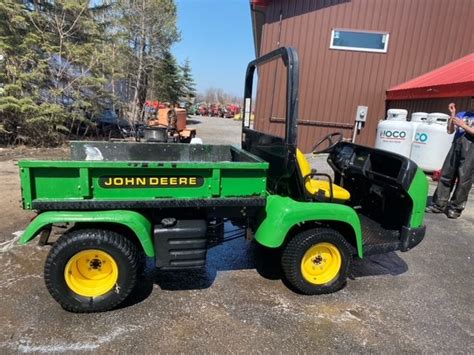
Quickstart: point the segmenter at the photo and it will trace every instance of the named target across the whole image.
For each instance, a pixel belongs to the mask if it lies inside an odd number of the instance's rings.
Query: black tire
[[[99,312],[110,310],[120,305],[130,294],[136,285],[139,262],[139,251],[137,247],[132,241],[113,231],[96,229],[78,229],[66,233],[59,238],[50,251],[46,260],[44,274],[46,286],[51,295],[65,310],[78,313]],[[117,266],[118,272],[118,277],[114,287],[109,291],[97,297],[87,297],[74,292],[68,285],[64,276],[67,263],[74,256],[82,251],[87,251],[93,249],[103,251],[113,258]]]
[[[349,273],[352,257],[350,246],[343,236],[335,230],[327,228],[319,228],[309,230],[296,234],[287,244],[283,250],[281,262],[283,274],[290,287],[295,289],[297,292],[308,295],[326,294],[335,292],[341,289],[345,284]],[[308,281],[304,276],[302,270],[302,261],[305,254],[312,247],[321,243],[330,243],[339,250],[341,260],[337,275],[326,283],[320,284],[315,284]]]

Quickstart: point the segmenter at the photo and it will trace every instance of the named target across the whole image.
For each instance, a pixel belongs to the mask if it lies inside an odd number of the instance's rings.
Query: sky
[[[221,88],[227,93],[238,96],[243,96],[245,73],[247,65],[255,56],[251,21],[249,0],[177,0],[178,14],[178,26],[181,32],[181,41],[174,45],[172,51],[180,64],[188,57],[190,61],[198,93],[204,93],[208,87]]]

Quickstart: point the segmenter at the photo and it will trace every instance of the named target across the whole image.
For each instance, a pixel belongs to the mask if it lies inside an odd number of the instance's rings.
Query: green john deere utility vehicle
[[[20,238],[23,245],[39,235],[41,244],[47,243],[52,225],[68,223],[70,227],[52,246],[46,261],[44,275],[47,288],[55,300],[66,310],[77,312],[105,311],[116,307],[126,299],[139,281],[137,277],[142,252],[153,259],[158,269],[178,269],[205,267],[207,249],[222,240],[222,221],[227,220],[247,230],[247,235],[266,248],[281,248],[281,268],[288,283],[298,292],[311,295],[335,292],[344,286],[353,258],[399,250],[406,251],[416,246],[423,239],[425,232],[423,221],[428,185],[425,175],[412,161],[399,155],[342,141],[339,133],[330,134],[315,146],[315,152],[328,152],[328,162],[334,171],[334,177],[314,171],[297,147],[298,99],[298,61],[296,51],[290,48],[280,48],[251,62],[247,69],[245,85],[245,105],[241,146],[140,143],[76,142],[71,145],[71,161],[23,161],[19,162],[24,209],[35,209],[39,213]],[[275,59],[282,59],[287,71],[287,103],[284,138],[251,128],[250,121],[253,75],[257,66]]]

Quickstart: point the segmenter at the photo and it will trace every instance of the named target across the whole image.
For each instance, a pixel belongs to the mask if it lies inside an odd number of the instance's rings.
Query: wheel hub
[[[324,260],[321,255],[316,256],[313,260],[313,263],[316,265],[320,265]]]
[[[91,268],[97,270],[97,269],[100,270],[102,265],[102,261],[96,258],[95,258],[91,260],[89,265],[90,265]]]

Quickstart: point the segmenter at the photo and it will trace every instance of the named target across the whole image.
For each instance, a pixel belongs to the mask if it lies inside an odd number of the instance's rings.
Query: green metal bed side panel
[[[152,224],[146,217],[139,213],[133,211],[123,210],[114,210],[112,211],[52,211],[39,214],[28,226],[21,237],[19,243],[25,244],[34,238],[39,232],[50,224],[59,223],[75,223],[79,222],[96,223],[113,223],[123,225],[128,227],[135,233],[141,244],[147,256],[151,257],[155,256],[155,252],[152,237]]]
[[[419,227],[423,225],[424,218],[426,205],[427,201],[429,184],[426,176],[420,168],[418,169],[408,191],[408,193],[412,200],[413,204],[412,214],[410,220],[410,227],[415,228]]]
[[[221,188],[221,192],[220,190],[221,197],[258,196],[264,197],[266,194],[266,188],[267,168],[263,169],[242,170],[238,169],[224,169],[220,170]]]
[[[124,200],[150,200],[160,198],[199,198],[265,196],[266,187],[266,172],[269,163],[263,162],[127,162],[104,161],[20,161],[21,182],[23,191],[24,208],[30,208],[33,200],[82,200],[86,199],[109,200],[117,199]]]
[[[298,224],[311,221],[336,221],[345,223],[352,227],[356,238],[358,256],[362,258],[363,256],[362,235],[360,221],[358,215],[351,207],[339,204],[316,202],[299,202],[287,197],[283,197],[275,195],[271,195],[267,198],[266,213],[266,217],[256,231],[255,238],[260,244],[272,248],[280,247],[283,243],[288,233],[292,227]]]
[[[33,197],[32,196],[33,192],[31,190],[33,184],[32,183],[30,173],[30,169],[25,167],[21,167],[21,161],[19,165],[20,175],[20,179],[22,199],[22,208],[27,209],[31,209],[31,205]]]

